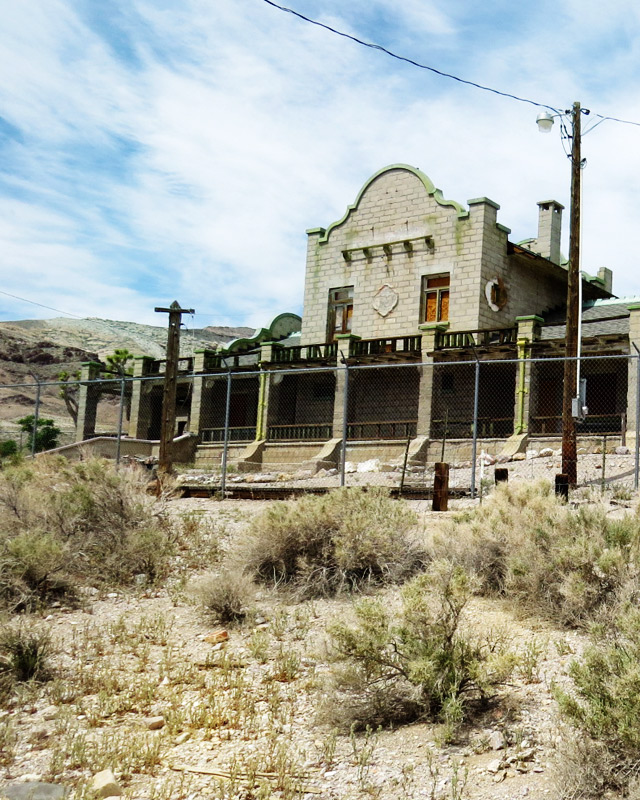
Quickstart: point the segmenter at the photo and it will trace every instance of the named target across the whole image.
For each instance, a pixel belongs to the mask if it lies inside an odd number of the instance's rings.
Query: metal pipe
[[[341,461],[340,484],[341,488],[345,486],[346,456],[346,452],[348,429],[348,422],[347,418],[348,412],[348,392],[349,370],[346,360],[343,355],[342,359],[344,366],[344,382],[343,405],[343,425],[342,430]]]
[[[121,444],[123,421],[125,386],[125,377],[123,372],[121,372],[121,383],[120,400],[117,437],[116,460],[116,464],[120,464],[121,454]],[[122,371],[123,367],[121,367]]]
[[[36,450],[39,414],[41,389],[41,384],[38,378],[32,373],[32,375],[37,384],[36,397],[32,433],[31,454],[32,458],[35,454]]]
[[[226,490],[226,479],[227,461],[229,438],[229,425],[230,411],[231,389],[231,370],[227,374],[227,384],[225,410],[224,441],[221,466],[221,493],[222,499],[224,499]]]
[[[639,485],[640,463],[640,438],[639,434],[640,424],[640,351],[635,342],[631,342],[637,354],[636,359],[636,398],[635,421],[635,449],[634,480],[634,488],[637,492]]]
[[[477,450],[478,426],[478,412],[479,390],[480,362],[476,355],[475,377],[474,398],[473,434],[471,473],[471,498],[475,499],[475,494],[476,466]]]

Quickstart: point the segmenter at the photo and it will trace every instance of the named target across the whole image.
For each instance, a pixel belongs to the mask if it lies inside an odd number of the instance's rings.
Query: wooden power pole
[[[574,488],[577,484],[577,460],[576,429],[572,406],[573,398],[580,394],[576,385],[577,371],[579,312],[580,252],[581,154],[581,107],[579,102],[574,102],[572,110],[571,190],[569,259],[567,290],[566,343],[564,371],[562,422],[562,473],[567,476],[569,485]]]
[[[170,472],[172,467],[172,448],[175,429],[177,385],[181,318],[182,314],[194,314],[194,309],[182,309],[177,301],[174,301],[169,308],[156,307],[154,311],[169,313],[168,335],[167,344],[165,374],[162,409],[162,418],[160,439],[159,468],[160,472]]]

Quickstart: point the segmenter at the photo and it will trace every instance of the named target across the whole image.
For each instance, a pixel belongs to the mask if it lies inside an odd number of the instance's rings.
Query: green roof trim
[[[333,230],[343,224],[348,218],[352,211],[356,210],[365,192],[374,181],[383,174],[395,170],[402,170],[410,172],[421,181],[427,193],[441,206],[453,208],[459,218],[467,218],[470,214],[464,207],[455,201],[444,199],[441,190],[437,189],[428,176],[417,168],[404,164],[393,164],[379,170],[365,182],[358,194],[354,203],[348,206],[346,211],[342,218],[330,224],[324,232],[320,234],[319,244],[325,243]],[[322,228],[311,228],[306,233],[319,233]]]
[[[272,343],[280,340],[300,331],[301,329],[302,320],[300,316],[289,312],[286,312],[277,316],[267,328],[262,328],[255,331],[253,337],[239,338],[232,341],[224,348],[218,351],[220,354],[225,353],[229,354],[246,352],[255,349],[266,342]]]

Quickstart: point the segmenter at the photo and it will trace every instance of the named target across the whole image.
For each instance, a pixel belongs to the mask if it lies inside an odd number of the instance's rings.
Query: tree
[[[115,373],[119,375],[131,376],[133,373],[133,367],[126,364],[135,357],[127,348],[113,350],[114,353],[106,357],[105,361],[108,369],[104,372]]]
[[[73,373],[63,371],[59,373],[58,378],[62,385],[59,391],[59,396],[64,400],[66,408],[73,421],[74,425],[77,425],[79,384],[77,382],[80,377],[80,370],[77,370]]]
[[[38,418],[35,443],[35,452],[40,452],[54,448],[58,445],[58,438],[61,432],[52,419]],[[33,437],[35,416],[31,414],[17,421],[22,431],[28,434],[27,445],[29,449],[33,449]]]

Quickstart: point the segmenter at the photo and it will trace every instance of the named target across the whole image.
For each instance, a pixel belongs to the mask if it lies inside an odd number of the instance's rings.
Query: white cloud
[[[404,162],[421,167],[452,200],[487,195],[501,204],[500,220],[512,228],[515,241],[537,233],[537,201],[553,197],[568,206],[569,166],[557,132],[542,138],[535,129],[536,108],[479,91],[402,64],[277,11],[259,0],[214,3],[198,0],[173,5],[136,1],[122,9],[136,59],[122,59],[91,24],[79,17],[70,0],[54,0],[33,11],[23,4],[14,4],[0,35],[0,69],[14,77],[0,88],[3,116],[21,132],[22,142],[6,145],[5,182],[2,193],[4,261],[11,271],[6,290],[75,312],[126,319],[153,319],[154,304],[174,299],[212,314],[207,323],[262,325],[280,311],[301,308],[307,227],[325,226],[341,216],[368,176],[389,163]],[[547,1],[520,9],[503,1],[490,9],[470,8],[468,3],[410,0],[398,6],[387,0],[325,3],[321,12],[302,0],[294,7],[364,38],[376,38],[421,61],[535,100],[565,107],[580,97],[595,110],[639,120],[637,43],[625,33],[625,19],[637,25],[638,12],[629,1],[605,14],[596,2]],[[640,292],[635,270],[633,224],[639,129],[604,123],[585,137],[583,268],[614,267],[616,288],[625,293]]]

